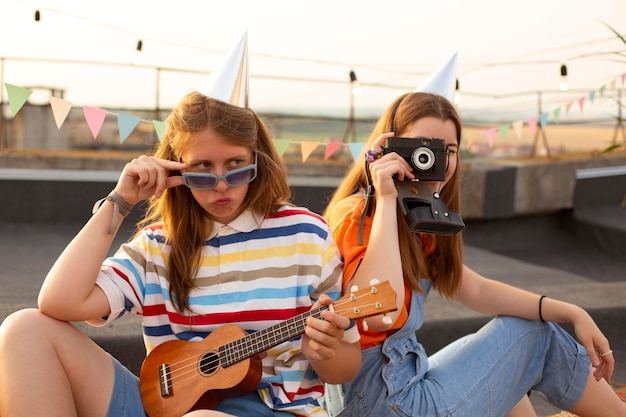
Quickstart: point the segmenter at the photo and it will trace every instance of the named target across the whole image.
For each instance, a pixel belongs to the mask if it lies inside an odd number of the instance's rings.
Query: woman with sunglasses
[[[443,92],[431,78],[427,86],[397,98],[383,113],[366,145],[367,152],[355,162],[331,200],[325,213],[344,259],[344,289],[363,286],[373,278],[389,280],[398,295],[396,312],[359,322],[363,355],[361,372],[355,379],[344,384],[345,404],[341,417],[415,416],[424,417],[466,416],[470,417],[537,416],[526,394],[531,390],[540,391],[556,406],[586,417],[626,416],[626,408],[607,383],[613,372],[615,362],[608,341],[588,314],[577,306],[527,292],[483,277],[463,265],[461,233],[434,234],[414,231],[399,201],[402,182],[410,183],[421,174],[416,166],[389,147],[389,140],[395,136],[394,142],[421,139],[422,143],[442,139],[446,152],[441,154],[444,170],[441,180],[425,181],[425,187],[414,189],[443,201],[443,223],[460,211],[460,159],[461,121],[450,99],[455,80],[442,80]],[[444,296],[482,313],[497,317],[477,332],[458,341],[429,357],[415,336],[424,321],[424,303],[431,288]],[[580,344],[554,322],[573,323]],[[435,74],[447,74],[445,68]]]
[[[195,92],[186,96],[167,118],[165,136],[153,156],[141,156],[126,165],[112,193],[96,205],[92,217],[67,247],[47,275],[39,296],[39,309],[22,310],[8,317],[0,329],[0,416],[34,416],[178,416],[186,413],[205,416],[327,416],[317,402],[324,392],[324,382],[341,383],[355,376],[360,366],[359,332],[347,318],[327,307],[340,294],[342,265],[339,253],[324,218],[304,208],[291,206],[285,167],[262,120],[250,109]],[[129,313],[143,315],[142,328],[148,357],[142,368],[140,380],[68,322],[85,320],[98,327]],[[149,207],[134,236],[111,257],[105,259],[118,227],[132,206],[147,199]],[[160,356],[147,365],[153,354]]]

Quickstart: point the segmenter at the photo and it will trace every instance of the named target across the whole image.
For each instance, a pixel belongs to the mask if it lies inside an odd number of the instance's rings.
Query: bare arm
[[[108,315],[110,311],[108,300],[102,290],[95,284],[102,263],[116,234],[109,233],[114,211],[113,203],[106,201],[79,232],[61,254],[49,272],[40,291],[38,302],[41,311],[59,320],[80,321],[95,319]],[[159,196],[165,188],[180,185],[183,180],[179,177],[167,177],[167,170],[184,168],[185,164],[143,156],[126,165],[115,188],[116,192],[126,201],[132,205],[153,195]],[[115,231],[119,228],[123,219],[120,215]]]
[[[461,286],[455,297],[456,301],[476,311],[490,315],[505,315],[518,317],[530,320],[539,320],[539,305],[540,295],[496,281],[485,278],[464,265],[463,270],[463,278]],[[542,300],[541,307],[541,316],[544,321],[551,321],[561,323],[569,323],[573,325],[578,340],[585,347],[595,369],[594,376],[598,379],[604,377],[609,381],[614,369],[614,359],[612,355],[601,356],[601,354],[610,351],[610,346],[608,341],[589,314],[579,306],[547,297]]]
[[[370,164],[370,170],[376,193],[376,205],[367,249],[359,267],[349,285],[355,285],[359,288],[366,288],[372,279],[376,279],[380,281],[388,280],[396,294],[397,311],[386,314],[392,321],[384,324],[381,316],[375,316],[367,319],[368,327],[374,331],[387,331],[397,319],[404,303],[404,283],[397,228],[397,191],[393,178],[396,174],[400,179],[413,178],[410,167],[404,159],[395,153],[390,153],[375,161]],[[380,136],[372,145],[375,150],[380,150],[385,140],[394,134],[387,133]]]
[[[323,320],[311,317],[307,319],[305,330],[302,340],[302,351],[310,362],[312,367],[324,382],[334,384],[346,382],[356,377],[361,367],[361,350],[359,342],[350,343],[343,340],[344,332],[350,325],[350,319],[326,309],[322,314]],[[320,304],[331,304],[331,298],[323,295],[314,307]]]

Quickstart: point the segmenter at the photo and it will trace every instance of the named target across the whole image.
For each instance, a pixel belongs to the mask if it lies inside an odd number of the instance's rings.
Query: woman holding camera
[[[412,92],[397,98],[382,115],[366,145],[367,152],[353,166],[331,200],[325,213],[344,259],[343,287],[346,292],[353,286],[366,287],[371,279],[389,280],[397,294],[397,311],[386,316],[378,316],[359,323],[364,364],[355,380],[344,384],[345,406],[341,416],[482,416],[536,416],[527,395],[530,390],[541,391],[553,405],[581,416],[626,416],[626,408],[607,383],[614,370],[614,359],[608,341],[587,312],[577,306],[535,294],[483,277],[463,264],[461,234],[426,234],[412,231],[398,202],[398,183],[415,179],[416,165],[385,145],[391,137],[414,138],[439,138],[445,141],[446,172],[443,181],[424,180],[452,212],[460,212],[460,158],[461,120],[449,99],[430,92]],[[422,345],[415,338],[424,320],[424,302],[431,288],[448,298],[479,312],[497,317],[474,334],[463,339],[430,363]],[[573,323],[579,343],[554,322]]]

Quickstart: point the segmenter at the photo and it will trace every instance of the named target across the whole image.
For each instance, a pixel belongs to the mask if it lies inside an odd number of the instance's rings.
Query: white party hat
[[[224,59],[214,70],[198,91],[206,96],[240,107],[248,108],[248,94],[249,84],[248,63],[247,32],[246,30],[238,43],[230,50]]]
[[[440,95],[452,102],[453,101],[456,85],[456,81],[457,51],[445,63],[428,77],[415,91],[418,92],[425,92]]]

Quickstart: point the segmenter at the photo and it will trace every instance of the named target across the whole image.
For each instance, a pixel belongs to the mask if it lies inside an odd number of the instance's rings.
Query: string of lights
[[[570,89],[568,82],[568,64],[578,60],[594,58],[618,59],[626,57],[624,51],[607,49],[603,51],[590,53],[580,52],[583,47],[615,41],[615,36],[608,35],[604,37],[561,45],[557,48],[546,48],[515,55],[503,60],[491,62],[465,62],[457,75],[455,101],[457,105],[461,105],[461,96],[497,100],[538,95],[538,90],[528,90],[490,93],[467,90],[461,90],[461,81],[470,74],[497,67],[533,65],[554,65],[555,77],[556,81],[554,90],[541,89],[545,94],[557,96],[560,92],[581,93],[588,92],[589,89]],[[134,47],[134,58],[128,62],[122,62],[6,57],[0,57],[3,61],[22,61],[126,67],[133,66],[156,72],[156,109],[160,108],[160,72],[189,73],[205,75],[211,71],[168,66],[152,65],[142,62],[142,53],[146,45],[158,50],[158,45],[167,45],[189,48],[202,52],[221,53],[225,52],[198,45],[197,41],[179,40],[169,37],[165,39],[153,36],[146,36],[126,27],[77,13],[41,5],[37,6],[30,0],[13,0],[31,7],[35,24],[42,24],[51,14],[65,16],[78,21],[83,21],[129,37],[129,48]],[[344,67],[350,69],[350,118],[354,117],[354,97],[365,89],[376,88],[410,91],[415,88],[415,82],[405,80],[414,80],[431,71],[420,72],[413,70],[407,70],[409,63],[404,63],[402,68],[392,63],[376,65],[361,63],[357,64],[346,62],[295,56],[285,56],[251,51],[249,56],[292,62]],[[282,75],[251,73],[251,78],[284,82],[301,82],[343,86],[347,84],[345,78],[328,78],[294,75]],[[366,77],[358,80],[358,90],[356,87],[356,73],[364,70],[373,70],[389,74],[386,81],[378,82],[368,81]],[[537,56],[548,56],[558,51],[560,59],[536,59]],[[573,51],[571,55],[563,57],[566,51]],[[352,136],[352,131],[347,129],[346,136]],[[557,67],[561,78],[556,78]],[[4,103],[4,97],[0,96],[0,101]],[[426,64],[422,63],[421,67],[426,68]],[[393,78],[394,74],[401,76]],[[560,95],[559,100],[564,100]]]
[[[577,53],[564,59],[523,59],[523,57],[538,56],[570,50],[578,51],[581,47],[595,45],[612,41],[616,38],[610,36],[606,37],[567,44],[552,48],[541,49],[522,54],[516,59],[502,60],[480,63],[465,62],[466,69],[459,72],[459,78],[471,73],[495,67],[546,64],[564,65],[563,62],[572,62],[578,60],[599,57],[617,57],[626,58],[626,53],[622,50],[613,50],[590,53]],[[133,64],[137,66],[141,65],[141,53],[143,49],[144,42],[191,48],[199,51],[215,53],[225,52],[195,44],[187,40],[183,41],[178,41],[167,38],[143,37],[135,32],[120,26],[85,16],[49,7],[41,7],[37,8],[28,0],[15,0],[35,8],[34,17],[35,22],[40,22],[42,18],[42,11],[54,13],[100,26],[138,40],[135,47],[136,53]],[[430,70],[419,72],[412,70],[403,70],[387,65],[383,66],[361,63],[357,64],[345,62],[319,59],[307,57],[285,56],[251,51],[249,56],[254,56],[288,62],[308,63],[349,68],[356,67],[360,69],[365,69],[407,76],[412,76],[428,74]],[[375,87],[396,88],[396,85],[385,83],[369,83],[368,86]],[[331,82],[345,84],[345,81],[333,80],[324,80],[308,79],[312,82]],[[397,86],[397,88],[404,88],[407,86]],[[303,80],[298,77],[292,80]],[[176,71],[186,71],[181,68]]]

